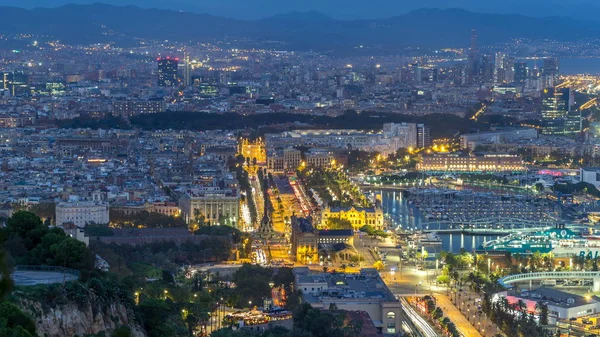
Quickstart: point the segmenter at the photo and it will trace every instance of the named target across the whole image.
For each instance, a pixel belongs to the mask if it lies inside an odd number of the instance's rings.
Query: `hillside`
[[[68,43],[81,44],[112,41],[125,45],[135,43],[135,38],[181,41],[208,41],[232,37],[264,41],[281,41],[288,49],[305,50],[326,50],[334,48],[351,48],[358,45],[393,47],[411,46],[434,47],[467,46],[471,29],[478,29],[481,45],[508,41],[513,38],[552,39],[569,41],[598,36],[600,29],[599,23],[559,17],[535,18],[518,15],[484,14],[457,9],[419,9],[403,15],[381,20],[354,20],[350,21],[336,20],[316,12],[293,12],[255,21],[236,20],[204,14],[154,9],[144,9],[132,6],[114,6],[102,4],[87,5],[68,5],[56,8],[38,8],[30,10],[13,7],[0,7],[0,33],[9,34],[31,33],[38,35],[47,35]]]

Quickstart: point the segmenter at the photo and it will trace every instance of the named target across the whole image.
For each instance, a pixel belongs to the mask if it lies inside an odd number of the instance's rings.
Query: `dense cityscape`
[[[340,37],[328,47],[299,40],[291,33],[258,38],[256,25],[247,37],[215,23],[224,36],[198,34],[203,38],[163,38],[167,29],[156,21],[155,39],[120,30],[87,12],[81,19],[82,37],[55,27],[44,34],[37,32],[47,21],[0,24],[0,336],[161,337],[165,336],[262,337],[439,337],[526,337],[600,336],[600,324],[600,41],[584,33],[571,39],[524,36],[501,40],[480,22],[459,33],[460,42],[395,45],[373,40],[360,44],[331,28]],[[66,19],[78,11],[132,11],[190,22],[189,13],[103,5],[52,8]],[[261,28],[282,24],[292,30],[330,20],[313,13],[291,13],[260,21]],[[0,6],[0,12],[34,15],[51,9],[26,10]],[[356,32],[363,22],[347,21],[348,31]]]

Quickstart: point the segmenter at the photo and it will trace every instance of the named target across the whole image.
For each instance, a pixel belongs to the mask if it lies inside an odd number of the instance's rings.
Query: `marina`
[[[478,250],[483,246],[489,246],[491,242],[501,240],[513,230],[523,234],[541,232],[555,227],[557,223],[558,208],[555,201],[521,195],[494,194],[489,192],[475,192],[468,190],[459,191],[446,189],[430,188],[426,189],[413,189],[405,191],[396,191],[384,190],[375,192],[381,194],[382,206],[388,222],[394,229],[413,234],[412,239],[415,249],[422,248],[434,254],[443,250],[456,253],[463,249],[470,251]],[[589,227],[582,225],[570,228],[578,232]]]

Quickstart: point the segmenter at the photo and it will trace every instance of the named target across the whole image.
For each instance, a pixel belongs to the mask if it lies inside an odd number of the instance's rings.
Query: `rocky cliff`
[[[32,317],[35,322],[37,332],[39,336],[57,337],[82,336],[104,332],[108,337],[117,328],[124,325],[130,327],[133,337],[146,337],[146,334],[135,318],[134,312],[121,303],[115,302],[109,304],[77,303],[68,301],[60,305],[53,307],[44,306],[39,302],[29,299],[20,299],[17,302],[20,307]]]
[[[109,282],[102,283],[97,279],[85,285],[78,282],[72,282],[63,287],[56,285],[47,287],[27,289],[23,291],[14,291],[13,296],[14,302],[34,320],[38,336],[59,337],[64,337],[94,335],[103,333],[107,336],[111,335],[114,330],[122,326],[129,326],[134,337],[146,337],[146,333],[138,321],[132,308],[133,304],[130,299],[125,296],[122,288],[115,287],[111,288]]]

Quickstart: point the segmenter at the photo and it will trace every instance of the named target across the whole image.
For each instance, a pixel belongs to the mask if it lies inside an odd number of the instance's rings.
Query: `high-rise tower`
[[[178,86],[178,66],[179,60],[176,58],[167,57],[165,58],[158,58],[158,86],[167,87]]]
[[[478,37],[475,29],[471,29],[471,35],[470,46],[468,54],[467,75],[468,84],[472,84],[474,82],[474,78],[478,77],[479,73],[479,54],[477,48],[477,39]]]
[[[188,88],[191,84],[191,65],[189,53],[185,52],[187,53],[184,53],[184,74],[183,78],[184,84]]]

